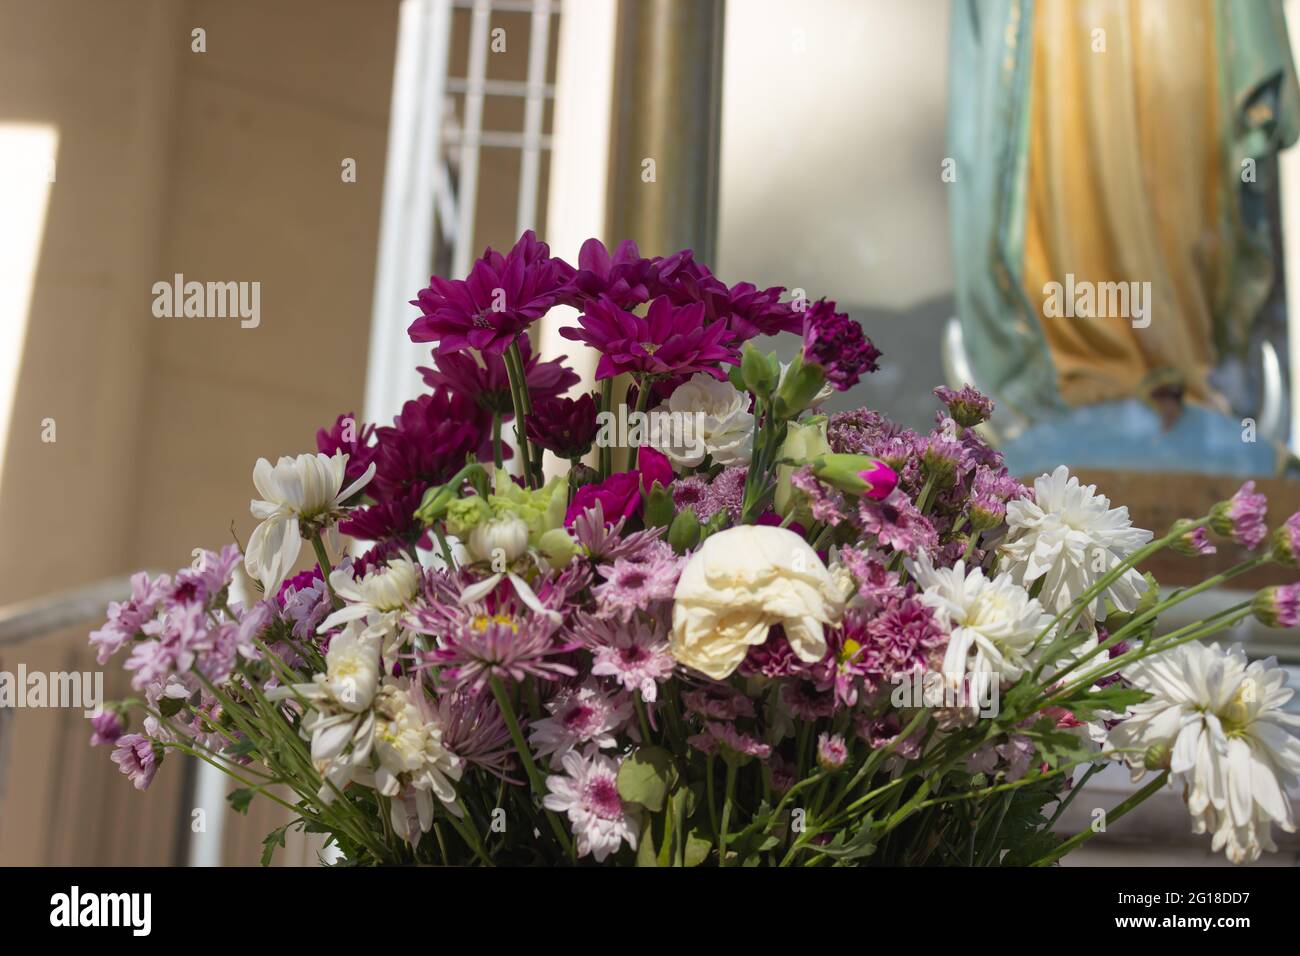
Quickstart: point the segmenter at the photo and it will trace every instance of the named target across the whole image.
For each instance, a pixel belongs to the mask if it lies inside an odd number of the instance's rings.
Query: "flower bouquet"
[[[92,639],[102,663],[122,650],[137,695],[95,717],[95,738],[140,790],[171,751],[196,757],[234,777],[233,808],[271,799],[293,816],[266,839],[265,863],[291,827],[323,835],[337,864],[619,864],[655,866],[1049,865],[1094,834],[1060,838],[1053,825],[1095,772],[1116,760],[1150,781],[1108,815],[1111,823],[1163,786],[1180,785],[1195,828],[1237,862],[1272,848],[1271,825],[1295,829],[1286,791],[1300,770],[1299,720],[1285,713],[1284,671],[1204,640],[1249,616],[1286,628],[1300,619],[1300,585],[1274,587],[1177,630],[1160,629],[1162,611],[1266,562],[1297,563],[1300,515],[1268,534],[1264,500],[1249,482],[1230,500],[1155,537],[1062,467],[1024,487],[979,433],[994,406],[973,388],[938,388],[937,425],[926,435],[899,427],[868,408],[824,415],[819,404],[876,369],[879,351],[835,303],[719,280],[689,252],[644,259],[634,244],[585,243],[575,269],[527,232],[506,256],[489,249],[464,280],[431,279],[409,336],[435,346],[425,391],[387,425],[363,424],[347,413],[316,435],[317,453],[255,463],[252,536],[154,581],[141,574]],[[527,327],[559,304],[581,313],[561,334],[598,352],[597,392],[567,398],[579,376],[531,352]],[[1212,553],[1217,535],[1259,555],[1165,598],[1140,564],[1159,550]],[[788,366],[754,344],[780,332],[802,335],[802,349]],[[128,712],[141,712],[141,730],[127,733]],[[293,574],[305,552],[316,566]]]

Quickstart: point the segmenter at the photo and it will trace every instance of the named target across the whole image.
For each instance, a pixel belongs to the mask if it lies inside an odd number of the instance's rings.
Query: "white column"
[[[615,241],[626,237],[604,237],[613,79],[613,61],[617,3],[613,0],[565,0],[559,28],[546,236],[553,253],[575,264],[582,241],[593,236]],[[569,307],[553,309],[539,325],[537,343],[543,358],[565,357],[583,379],[576,390],[589,389],[594,379],[596,354],[559,336],[558,329],[572,323],[576,312]]]
[[[408,303],[428,283],[433,259],[435,191],[442,183],[439,148],[453,0],[403,0],[400,10],[399,29],[390,114],[390,121],[363,416],[366,421],[385,423],[400,410],[404,401],[418,394],[424,387],[416,367],[428,358],[429,347],[410,342],[406,330],[416,311]]]

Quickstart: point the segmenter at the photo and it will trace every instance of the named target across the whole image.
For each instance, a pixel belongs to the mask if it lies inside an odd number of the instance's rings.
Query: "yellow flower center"
[[[483,632],[492,624],[509,627],[513,633],[518,633],[519,629],[518,623],[509,615],[499,613],[494,615],[477,615],[470,624],[478,632]]]
[[[1251,721],[1251,705],[1256,699],[1256,689],[1255,682],[1251,680],[1245,680],[1239,686],[1233,698],[1219,715],[1225,734],[1230,736],[1240,734]]]

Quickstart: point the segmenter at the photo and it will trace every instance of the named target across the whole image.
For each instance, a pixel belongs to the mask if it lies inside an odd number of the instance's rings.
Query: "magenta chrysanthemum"
[[[474,401],[485,410],[507,421],[513,418],[514,409],[506,363],[501,354],[484,353],[481,362],[472,353],[458,352],[440,353],[434,351],[435,368],[418,367],[425,382],[435,389],[444,388]],[[559,359],[542,362],[533,352],[528,339],[525,335],[519,339],[519,348],[525,371],[525,380],[533,403],[555,398],[562,395],[579,382],[579,376]]]
[[[579,327],[561,328],[560,334],[569,339],[583,342],[602,354],[595,373],[600,380],[624,373],[657,376],[680,376],[703,371],[720,379],[726,376],[719,366],[723,363],[736,364],[739,360],[737,352],[728,345],[727,327],[722,324],[706,325],[703,305],[676,306],[664,296],[653,300],[645,317],[623,310],[610,300],[604,299],[590,303],[579,317]]]
[[[450,280],[435,276],[413,302],[423,313],[407,330],[413,342],[434,342],[440,355],[474,348],[484,353],[501,355],[533,321],[545,314],[566,293],[574,270],[561,260],[550,258],[549,247],[528,230],[505,257],[488,247],[465,280]]]
[[[377,428],[376,435],[378,445],[375,457],[376,473],[367,490],[380,501],[390,501],[444,482],[463,466],[467,455],[481,450],[487,437],[488,423],[482,410],[470,399],[443,388],[405,403],[393,425]]]
[[[347,455],[344,484],[350,484],[358,480],[365,472],[374,458],[376,450],[373,444],[375,426],[361,424],[353,413],[349,412],[340,415],[328,430],[323,428],[317,431],[316,442],[318,451],[331,456],[340,451]]]
[[[597,407],[591,394],[584,394],[577,399],[559,398],[534,399],[533,412],[526,416],[526,429],[528,438],[537,445],[550,451],[562,458],[571,459],[580,458],[590,450],[598,432]]]

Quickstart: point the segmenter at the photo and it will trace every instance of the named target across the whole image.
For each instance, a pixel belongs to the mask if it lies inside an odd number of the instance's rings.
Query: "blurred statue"
[[[1275,153],[1295,141],[1300,100],[1280,0],[953,0],[949,130],[957,301],[966,355],[980,384],[1031,423],[1054,419],[1057,435],[1080,454],[1080,444],[1059,423],[1072,421],[1091,432],[1126,433],[1139,440],[1180,427],[1164,444],[1171,458],[1221,444],[1227,470],[1251,470],[1273,456],[1266,443],[1242,453],[1241,425],[1215,376],[1226,357],[1245,355],[1276,274],[1270,207]]]

